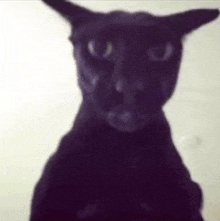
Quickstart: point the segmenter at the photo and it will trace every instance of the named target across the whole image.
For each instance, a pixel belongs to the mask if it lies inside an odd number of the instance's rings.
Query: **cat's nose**
[[[136,99],[136,95],[140,92],[144,90],[144,84],[140,81],[132,81],[131,83],[127,83],[129,82],[123,79],[119,79],[115,84],[115,90],[123,95],[123,103],[128,104],[134,104]]]
[[[126,93],[128,91],[142,91],[144,90],[144,86],[143,82],[142,82],[139,80],[129,83],[125,79],[121,79],[119,80],[115,83],[115,87],[116,91],[122,93]]]

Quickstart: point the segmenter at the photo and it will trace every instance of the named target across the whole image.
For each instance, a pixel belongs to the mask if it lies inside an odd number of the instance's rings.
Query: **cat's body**
[[[44,1],[57,10],[70,21],[73,27],[73,32],[70,38],[74,45],[74,54],[78,65],[79,82],[83,95],[83,101],[72,130],[62,139],[56,153],[49,159],[42,176],[36,187],[32,204],[31,221],[44,220],[87,220],[130,221],[134,220],[151,221],[201,221],[202,195],[199,185],[192,181],[190,176],[172,142],[169,125],[162,111],[162,107],[170,97],[175,87],[181,58],[182,46],[181,40],[184,35],[197,27],[214,19],[218,14],[218,10],[203,10],[167,17],[158,17],[142,13],[131,14],[123,12],[114,12],[109,14],[93,13],[85,9],[64,1],[58,3],[48,0]],[[184,18],[188,17],[196,20],[184,28]]]

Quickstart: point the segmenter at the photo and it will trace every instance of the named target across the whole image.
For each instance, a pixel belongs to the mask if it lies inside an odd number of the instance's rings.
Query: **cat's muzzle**
[[[111,126],[120,131],[127,132],[133,132],[143,127],[145,124],[147,120],[147,114],[144,114],[142,113],[138,110],[128,106],[124,105],[119,105],[107,114],[107,120],[110,126]]]

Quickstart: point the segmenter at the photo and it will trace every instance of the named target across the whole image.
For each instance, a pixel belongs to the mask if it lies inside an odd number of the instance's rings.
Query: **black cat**
[[[58,220],[129,221],[133,220],[152,221],[201,221],[202,195],[199,185],[191,180],[190,176],[172,142],[170,128],[162,110],[163,106],[171,96],[176,84],[181,58],[183,37],[200,26],[217,18],[219,11],[211,9],[203,9],[193,10],[168,16],[156,16],[145,12],[131,13],[120,11],[116,11],[109,13],[96,13],[66,1],[44,0],[44,2],[56,10],[70,22],[72,29],[70,40],[74,46],[74,56],[77,61],[79,85],[82,91],[83,101],[72,130],[63,137],[57,150],[50,158],[45,168],[42,176],[35,189],[31,211],[31,221],[48,220]]]

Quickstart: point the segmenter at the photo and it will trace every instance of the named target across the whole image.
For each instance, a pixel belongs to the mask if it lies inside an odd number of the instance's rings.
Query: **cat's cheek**
[[[78,82],[82,90],[83,90],[88,93],[90,93],[94,92],[95,89],[98,83],[99,79],[99,77],[98,76],[94,76],[89,78],[90,77],[85,77],[84,75],[80,74],[78,78]]]

